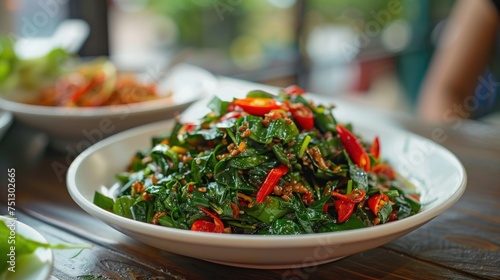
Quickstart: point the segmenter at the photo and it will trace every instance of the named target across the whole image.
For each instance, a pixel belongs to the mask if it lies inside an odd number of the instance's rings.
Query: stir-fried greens
[[[282,90],[278,96],[261,91],[249,91],[246,98],[223,101],[216,97],[209,104],[211,112],[195,123],[182,123],[178,120],[169,135],[154,138],[151,149],[139,152],[132,158],[128,171],[117,175],[121,183],[118,195],[115,200],[96,192],[93,200],[96,205],[122,216],[145,222],[168,227],[208,232],[251,234],[297,234],[327,232],[366,227],[382,224],[405,218],[420,211],[419,197],[398,175],[391,165],[381,157],[378,136],[368,144],[352,133],[350,125],[337,123],[332,113],[333,107],[313,104],[304,97],[303,90],[294,85]]]

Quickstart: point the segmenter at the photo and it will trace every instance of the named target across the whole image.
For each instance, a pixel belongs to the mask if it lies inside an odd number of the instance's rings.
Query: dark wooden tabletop
[[[15,122],[0,142],[0,169],[1,177],[0,214],[5,216],[7,207],[7,170],[15,167],[16,189],[16,218],[41,232],[51,242],[92,244],[93,248],[75,255],[75,250],[54,250],[55,261],[51,279],[500,279],[500,165],[500,128],[476,122],[466,121],[458,125],[437,127],[445,130],[447,137],[442,145],[455,153],[465,167],[468,178],[467,188],[461,199],[448,210],[420,228],[386,245],[333,262],[314,267],[280,270],[261,270],[230,267],[169,253],[138,242],[122,234],[87,214],[74,203],[66,189],[64,170],[74,160],[72,155],[56,151],[47,146],[47,137],[42,133]],[[410,117],[399,116],[400,123],[407,129],[430,139],[437,126],[421,123]]]

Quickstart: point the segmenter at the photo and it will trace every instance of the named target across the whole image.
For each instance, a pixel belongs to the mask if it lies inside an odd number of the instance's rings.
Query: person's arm
[[[483,73],[492,53],[498,29],[499,21],[498,11],[490,0],[461,0],[456,3],[450,19],[447,24],[439,45],[434,56],[420,93],[420,98],[418,106],[418,112],[420,117],[427,120],[437,122],[448,122],[455,117],[466,118],[469,117],[462,112],[458,112],[457,107],[463,104],[467,96],[473,95],[477,84],[479,75]]]

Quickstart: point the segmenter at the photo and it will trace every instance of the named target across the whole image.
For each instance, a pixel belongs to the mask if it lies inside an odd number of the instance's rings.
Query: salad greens
[[[11,38],[0,36],[0,94],[15,93],[21,98],[14,98],[18,101],[32,105],[66,107],[92,107],[121,105],[165,98],[170,98],[171,92],[160,93],[157,84],[153,82],[146,83],[141,81],[135,75],[128,73],[121,73],[113,63],[107,59],[97,58],[90,61],[79,60],[62,48],[55,48],[43,56],[28,59],[16,54],[14,42]],[[21,93],[29,93],[30,97],[26,95]]]
[[[62,63],[66,61],[71,55],[61,48],[55,48],[44,56],[37,58],[25,59],[21,58],[16,54],[14,46],[14,40],[8,37],[2,36],[0,39],[0,91],[8,91],[15,88],[32,89],[38,89],[42,86],[47,84],[52,79],[56,79],[62,72]]]
[[[278,96],[261,91],[250,91],[246,98],[223,101],[216,97],[209,104],[211,112],[198,121],[189,123],[176,122],[169,134],[152,138],[151,149],[137,152],[131,160],[128,170],[116,175],[121,184],[116,200],[95,192],[94,203],[104,209],[128,218],[167,227],[208,232],[244,234],[265,234],[269,235],[319,233],[369,227],[402,219],[420,212],[419,197],[405,180],[398,179],[398,175],[391,165],[381,157],[378,136],[368,144],[353,133],[351,125],[338,123],[332,113],[333,107],[313,104],[305,98],[303,90],[294,85],[282,90]]]

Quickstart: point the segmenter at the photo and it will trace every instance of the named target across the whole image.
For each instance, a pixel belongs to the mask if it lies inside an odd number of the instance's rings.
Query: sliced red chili
[[[326,213],[328,212],[329,205],[327,204],[329,203],[325,203],[323,206],[323,212]]]
[[[370,147],[370,153],[374,158],[379,159],[380,157],[380,145],[378,136],[376,136],[373,141]]]
[[[396,174],[394,170],[389,164],[385,163],[379,163],[375,165],[374,165],[371,170],[373,172],[376,174],[382,174],[388,177],[390,180],[394,180],[396,178]]]
[[[302,200],[306,205],[310,205],[313,201],[313,196],[311,192],[309,191],[305,192],[302,196]]]
[[[407,198],[408,197],[411,199],[415,200],[416,202],[420,202],[420,196],[417,194],[407,194]]]
[[[235,110],[235,105],[233,103],[229,103],[227,107],[227,112],[231,112]]]
[[[356,203],[339,199],[334,201],[334,205],[337,212],[337,221],[338,223],[342,223],[348,220],[353,213],[354,211],[355,205]]]
[[[389,222],[395,221],[398,220],[398,212],[397,210],[393,210],[390,215],[388,221]]]
[[[233,101],[233,104],[242,108],[246,112],[250,114],[259,116],[263,116],[271,111],[275,109],[279,109],[283,107],[281,103],[271,98],[245,98],[243,99],[237,99]]]
[[[215,229],[216,227],[214,223],[209,221],[201,220],[197,220],[192,224],[191,229],[192,231],[209,232],[215,232]]]
[[[256,197],[256,202],[258,203],[262,203],[267,196],[272,192],[275,186],[281,177],[287,173],[288,173],[289,169],[288,167],[284,165],[277,166],[279,167],[274,168],[270,171],[262,185],[258,191]]]
[[[242,116],[243,116],[244,113],[237,111],[232,111],[227,113],[220,118],[220,121],[225,121],[231,119],[237,119]]]
[[[355,189],[348,194],[342,194],[335,191],[331,191],[331,196],[337,198],[334,202],[334,205],[336,209],[338,217],[337,218],[339,223],[347,221],[352,214],[354,210],[355,205],[360,202],[364,200],[366,192],[362,190]],[[327,204],[325,204],[327,209]],[[325,212],[325,207],[323,209]]]
[[[314,117],[312,111],[308,107],[301,103],[293,103],[288,106],[293,117],[301,128],[305,130],[309,130],[313,128],[314,128]]]
[[[96,75],[90,79],[90,81],[84,85],[77,87],[73,92],[70,99],[73,104],[76,104],[89,90],[98,85],[104,82],[104,75]]]
[[[358,203],[364,200],[364,199],[366,192],[363,190],[354,189],[353,191],[348,194],[342,194],[335,191],[333,191],[331,192],[331,196],[337,198],[337,199],[346,201],[351,202]]]
[[[290,85],[284,89],[284,92],[289,95],[301,95],[305,93],[306,91],[300,87],[296,85]]]
[[[186,131],[187,132],[193,132],[199,124],[198,122],[188,122],[190,123],[185,123],[182,130]]]
[[[223,233],[224,231],[224,226],[223,222],[219,219],[217,215],[206,209],[202,206],[198,206],[199,209],[214,220],[214,228],[212,232],[219,233]],[[194,223],[193,224],[194,226]]]
[[[231,200],[230,205],[232,209],[233,215],[232,213],[233,218],[237,219],[238,218],[240,214],[240,210],[236,203],[235,203],[232,201]]]
[[[386,203],[390,203],[390,201],[387,195],[382,193],[378,193],[373,195],[367,200],[367,203],[371,211],[376,215],[378,215],[378,214],[382,208]]]
[[[336,129],[340,139],[346,151],[349,156],[354,162],[358,166],[366,171],[370,171],[370,158],[361,144],[359,139],[353,135],[350,131],[340,124],[338,124]]]

